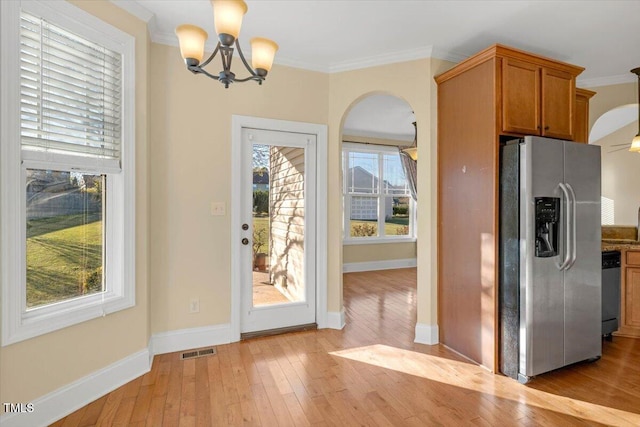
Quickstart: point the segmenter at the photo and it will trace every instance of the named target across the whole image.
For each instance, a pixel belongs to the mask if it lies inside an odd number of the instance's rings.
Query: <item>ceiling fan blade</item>
[[[612,144],[611,147],[625,146],[629,146],[632,144],[630,143],[625,143],[623,144]]]

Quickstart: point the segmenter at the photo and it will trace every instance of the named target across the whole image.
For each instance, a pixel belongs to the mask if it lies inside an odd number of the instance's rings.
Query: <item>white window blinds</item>
[[[21,15],[20,42],[21,102],[21,142],[23,159],[45,160],[80,166],[103,166],[109,169],[120,170],[121,140],[122,58],[120,54],[71,33],[23,11]]]

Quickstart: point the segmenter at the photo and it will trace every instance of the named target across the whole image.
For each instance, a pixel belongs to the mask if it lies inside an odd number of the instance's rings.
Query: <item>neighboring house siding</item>
[[[360,166],[357,166],[349,169],[347,180],[347,188],[358,193],[362,193],[373,194],[373,189],[378,189],[378,178]],[[351,201],[351,220],[378,220],[378,200],[377,193],[374,197],[364,196],[352,196]],[[392,198],[384,198],[384,212],[385,218],[390,218],[393,214],[393,202]]]
[[[270,221],[271,227],[270,266],[271,282],[294,301],[304,300],[304,223],[305,219],[304,200],[304,150],[300,148],[272,147],[270,155]]]

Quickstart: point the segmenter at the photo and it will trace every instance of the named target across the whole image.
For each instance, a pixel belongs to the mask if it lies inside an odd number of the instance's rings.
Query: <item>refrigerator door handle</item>
[[[567,271],[572,268],[576,261],[577,257],[577,220],[576,216],[577,208],[576,196],[571,184],[565,183],[570,195],[572,208],[571,211],[571,232],[572,236],[571,241],[571,259],[569,264],[566,268]]]
[[[571,197],[568,189],[566,185],[562,183],[558,184],[564,195],[566,203],[566,207],[567,211],[565,217],[565,254],[563,262],[559,266],[558,264],[558,269],[562,271],[567,269],[571,261],[571,244],[572,240],[571,231],[572,215],[573,207],[571,201]]]

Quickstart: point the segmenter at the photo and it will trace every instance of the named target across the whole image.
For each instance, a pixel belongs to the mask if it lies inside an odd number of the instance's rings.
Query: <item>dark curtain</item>
[[[413,160],[408,154],[399,149],[399,152],[402,163],[411,194],[413,199],[417,202],[417,161]]]

